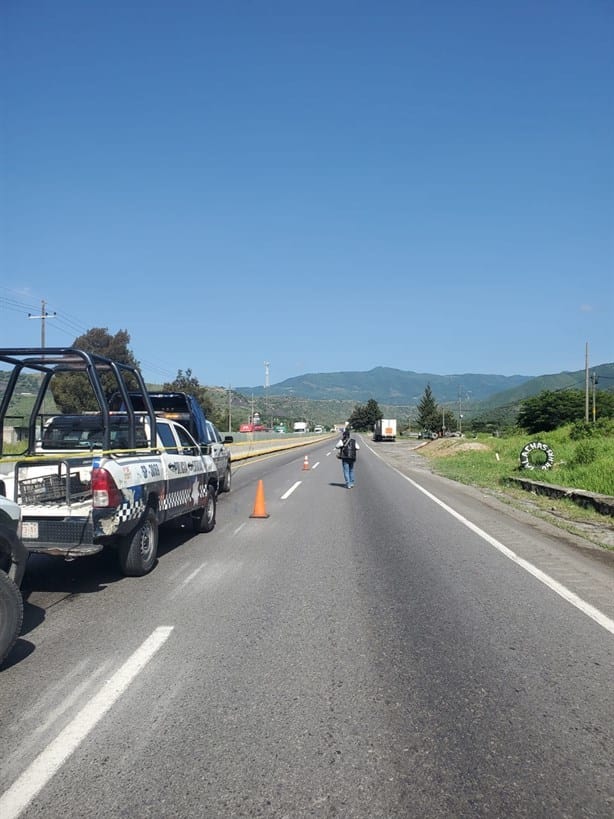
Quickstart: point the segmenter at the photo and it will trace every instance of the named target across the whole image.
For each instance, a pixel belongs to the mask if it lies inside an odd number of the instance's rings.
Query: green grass
[[[444,449],[424,447],[421,453],[433,461],[433,465],[437,472],[456,481],[490,487],[504,483],[507,478],[523,476],[546,483],[614,496],[614,436],[605,434],[582,440],[571,440],[569,426],[552,432],[535,435],[518,434],[496,438],[483,434],[474,438],[460,439],[446,439]],[[554,451],[554,464],[552,468],[528,470],[520,468],[519,454],[522,449],[529,442],[538,440],[546,444]],[[462,444],[479,444],[481,448],[463,449]]]
[[[614,497],[614,436],[611,432],[597,433],[587,439],[575,440],[570,435],[573,431],[570,426],[551,433],[530,436],[517,434],[496,438],[486,434],[464,439],[441,439],[420,449],[420,453],[429,459],[434,472],[460,482],[496,492],[501,500],[541,518],[558,527],[593,542],[601,548],[614,551],[611,518],[601,514],[596,510],[580,506],[568,499],[537,495],[526,491],[510,482],[509,478],[525,477],[540,482]],[[551,469],[520,469],[520,452],[527,443],[539,440],[548,445],[554,452],[554,464]]]

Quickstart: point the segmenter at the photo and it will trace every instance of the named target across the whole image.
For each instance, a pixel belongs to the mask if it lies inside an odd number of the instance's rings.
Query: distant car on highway
[[[249,433],[254,432],[258,432],[267,431],[266,425],[261,424],[245,423],[240,425],[239,432]]]
[[[215,425],[211,421],[205,420],[206,454],[210,455],[215,463],[217,470],[219,482],[219,491],[224,492],[229,492],[231,488],[231,455],[229,447],[226,445],[233,443],[233,437],[230,435],[223,436]]]

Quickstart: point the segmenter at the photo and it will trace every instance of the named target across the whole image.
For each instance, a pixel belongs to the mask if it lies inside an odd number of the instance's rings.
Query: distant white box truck
[[[308,424],[305,422],[295,422],[293,426],[293,429],[294,433],[307,433],[308,431]]]
[[[396,419],[380,419],[375,423],[373,433],[373,441],[395,441],[397,432],[397,423]]]

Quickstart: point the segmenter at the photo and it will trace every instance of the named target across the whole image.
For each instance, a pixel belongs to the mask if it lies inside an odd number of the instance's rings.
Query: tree
[[[92,328],[80,337],[76,338],[73,347],[106,357],[120,363],[127,364],[139,368],[139,363],[129,348],[130,336],[126,330],[119,330],[113,337],[106,328]]]
[[[537,395],[524,400],[521,404],[517,420],[518,425],[531,434],[551,431],[566,424],[584,421],[586,409],[586,399],[585,392],[581,390],[562,390],[557,392],[551,391],[543,391]],[[614,396],[610,393],[598,392],[595,397],[596,417],[601,418],[614,417]]]
[[[183,392],[193,396],[197,399],[204,411],[206,416],[219,426],[219,422],[215,415],[215,410],[211,399],[206,388],[200,384],[199,380],[192,375],[192,371],[189,367],[184,373],[180,368],[177,372],[177,376],[172,382],[168,382],[163,385],[162,390],[168,392]]]
[[[500,408],[491,408],[485,413],[478,414],[465,424],[465,429],[470,430],[474,433],[488,433],[496,435],[502,432],[511,432],[514,428],[514,424],[510,419],[510,412],[508,407],[502,407]]]
[[[585,414],[585,394],[580,390],[564,390],[556,392],[546,390],[521,402],[517,420],[518,425],[531,434],[551,431],[563,425],[583,419]]]
[[[55,402],[62,413],[79,413],[99,410],[99,405],[86,375],[81,373],[58,373],[52,378],[51,389]],[[106,328],[93,328],[77,338],[71,346],[81,350],[108,358],[120,363],[138,367],[138,363],[129,347],[130,336],[126,330],[120,330],[113,337]],[[118,385],[112,373],[102,373],[101,379],[107,398],[118,389]],[[128,389],[136,389],[136,384],[128,383]]]
[[[427,384],[424,393],[417,406],[418,416],[418,423],[421,428],[433,431],[441,427],[441,412],[439,407],[433,396],[430,384]]]
[[[361,431],[368,431],[372,430],[377,420],[381,419],[383,415],[378,403],[375,399],[369,399],[366,405],[356,405],[349,418],[348,422],[352,428]]]

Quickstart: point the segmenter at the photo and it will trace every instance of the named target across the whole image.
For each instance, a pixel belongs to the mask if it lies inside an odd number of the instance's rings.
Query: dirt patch
[[[490,447],[480,442],[474,441],[465,441],[461,439],[438,439],[429,443],[429,454],[434,457],[446,457],[460,451],[489,451]]]

